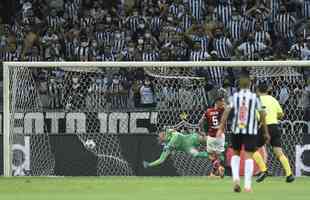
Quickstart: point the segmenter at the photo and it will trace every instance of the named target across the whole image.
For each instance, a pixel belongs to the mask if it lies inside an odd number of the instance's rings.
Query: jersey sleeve
[[[178,139],[178,135],[174,134],[171,138],[167,145],[165,146],[163,151],[158,159],[154,161],[149,164],[149,167],[152,167],[157,166],[161,164],[167,159],[171,152],[171,151],[175,150],[176,146],[176,143]]]
[[[161,164],[167,159],[170,154],[171,151],[168,149],[164,148],[164,151],[163,151],[158,159],[150,163],[149,162],[149,167],[153,167],[157,166]]]
[[[171,151],[175,149],[176,148],[176,144],[178,137],[178,135],[174,134],[173,134],[170,140],[166,146],[165,149],[167,149]]]

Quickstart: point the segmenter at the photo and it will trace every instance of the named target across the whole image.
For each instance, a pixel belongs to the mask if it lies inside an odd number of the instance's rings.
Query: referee
[[[286,182],[290,183],[294,181],[294,177],[288,160],[284,154],[281,147],[281,131],[278,125],[278,119],[281,119],[284,115],[283,111],[278,101],[273,97],[268,94],[268,82],[263,82],[258,85],[258,94],[264,108],[266,112],[266,122],[270,136],[270,143],[273,149],[273,151],[276,156],[281,163],[285,171],[286,177]],[[260,153],[256,151],[253,156],[254,160],[255,160],[259,167],[261,172],[258,177],[256,181],[261,183],[267,176],[267,168],[265,163]],[[258,148],[265,146],[266,141],[261,135],[258,140]]]
[[[232,135],[231,140],[234,153],[231,159],[231,164],[234,187],[235,192],[241,192],[240,183],[240,177],[239,173],[240,161],[240,152],[243,145],[245,150],[244,192],[252,192],[251,181],[253,172],[254,164],[252,158],[253,154],[256,150],[258,138],[258,117],[260,117],[262,124],[265,129],[265,134],[269,134],[267,128],[265,121],[265,112],[262,107],[260,100],[255,93],[251,92],[249,88],[251,81],[248,72],[241,72],[239,81],[240,91],[235,93],[230,97],[228,106],[225,110],[222,119],[217,136],[223,134],[227,119],[231,110],[233,110],[232,129]],[[255,113],[259,112],[259,116]]]

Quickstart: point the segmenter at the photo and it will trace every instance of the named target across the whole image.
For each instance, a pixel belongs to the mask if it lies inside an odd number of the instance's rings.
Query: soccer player
[[[173,151],[180,151],[185,152],[192,155],[192,156],[197,157],[208,158],[208,153],[206,152],[199,152],[197,148],[200,146],[198,145],[205,143],[205,138],[197,133],[193,132],[189,134],[183,134],[173,129],[167,129],[166,131],[162,132],[159,133],[159,142],[160,142],[165,145],[164,146],[163,152],[161,153],[160,158],[152,162],[143,161],[143,164],[144,168],[153,167],[158,166],[164,162]]]
[[[222,115],[224,111],[225,102],[224,97],[220,96],[218,96],[217,98],[216,96],[214,107],[207,109],[207,110],[203,115],[199,122],[200,133],[201,132],[207,135],[207,151],[209,155],[209,159],[211,160],[213,168],[211,175],[218,175],[222,177],[224,176],[224,169],[223,165],[224,161],[224,157],[223,153],[225,150],[224,146],[225,144],[225,138],[224,134],[219,137],[216,137],[217,133],[220,123]]]
[[[232,129],[232,134],[231,139],[232,147],[234,151],[233,155],[231,159],[231,164],[234,187],[234,192],[241,192],[240,183],[240,176],[239,172],[240,164],[240,153],[242,146],[244,146],[245,152],[245,159],[244,192],[252,192],[251,180],[253,173],[254,168],[254,164],[252,158],[253,153],[256,151],[258,131],[258,115],[256,114],[258,111],[262,125],[265,134],[267,135],[268,133],[267,127],[265,121],[265,113],[261,105],[260,99],[258,98],[256,94],[251,92],[249,88],[251,81],[248,72],[244,72],[240,74],[239,85],[241,90],[235,93],[229,100],[229,105],[225,109],[219,129],[217,133],[217,136],[224,134],[224,129],[230,112],[233,108]]]
[[[294,177],[288,160],[284,154],[281,147],[281,132],[279,128],[278,122],[284,115],[283,111],[278,101],[273,97],[268,94],[268,84],[265,82],[263,82],[258,85],[258,94],[260,97],[261,102],[266,112],[266,122],[270,136],[270,144],[272,147],[275,155],[281,163],[285,171],[286,177],[286,182],[290,183],[294,181]],[[258,177],[256,181],[261,183],[267,176],[267,167],[260,153],[256,151],[253,156],[254,159],[258,165],[261,172]],[[265,138],[260,135],[258,143],[259,148],[264,146],[266,142]]]

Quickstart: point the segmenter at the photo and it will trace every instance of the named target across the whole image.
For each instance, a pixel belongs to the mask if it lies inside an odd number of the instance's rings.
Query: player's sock
[[[253,158],[257,164],[261,172],[265,172],[267,171],[267,167],[262,156],[261,155],[257,150],[253,155]]]
[[[212,160],[212,166],[213,170],[212,168],[212,172],[214,175],[218,175],[218,169],[220,165],[220,161],[216,158]]]
[[[252,159],[249,159],[245,160],[245,170],[244,174],[245,174],[244,178],[245,182],[244,181],[245,185],[244,188],[250,190],[251,189],[251,185],[252,177],[254,169],[254,164]]]
[[[231,165],[232,171],[233,181],[235,182],[239,182],[240,180],[239,170],[240,164],[240,156],[234,155],[233,157],[232,155],[231,161]]]
[[[292,174],[291,168],[289,162],[287,158],[283,153],[279,158],[279,160],[281,163],[285,171],[286,175],[287,176],[293,175]]]

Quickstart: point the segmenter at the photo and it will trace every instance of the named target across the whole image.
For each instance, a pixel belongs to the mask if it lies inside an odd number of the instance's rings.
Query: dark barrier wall
[[[52,152],[55,158],[55,175],[60,176],[97,176],[97,157],[86,149],[76,135],[55,135],[50,137],[50,143]],[[177,176],[176,170],[173,166],[172,162],[170,159],[159,167],[148,169],[144,169],[142,166],[142,161],[146,160],[150,161],[158,158],[161,152],[160,146],[158,145],[156,135],[119,135],[120,145],[124,159],[128,161],[134,172],[134,175],[141,176]],[[310,167],[310,149],[302,151],[301,160],[304,166]],[[0,168],[2,174],[3,172],[3,156],[2,145],[3,138],[1,134],[0,139]],[[302,147],[310,146],[310,136],[305,134],[304,140],[304,144]],[[310,175],[310,172],[301,167],[302,175]]]
[[[97,157],[86,149],[76,135],[56,135],[54,136],[50,136],[50,143],[55,159],[55,175],[62,176],[97,176]],[[158,167],[150,169],[144,169],[142,165],[142,160],[154,160],[158,158],[161,152],[160,146],[158,145],[156,135],[120,135],[119,137],[121,145],[122,154],[126,160],[130,163],[135,175],[140,176],[177,176],[176,170],[170,160],[169,160],[162,165]],[[1,144],[0,167],[1,172],[3,173],[3,167],[2,140],[3,138],[1,134],[0,139]]]

